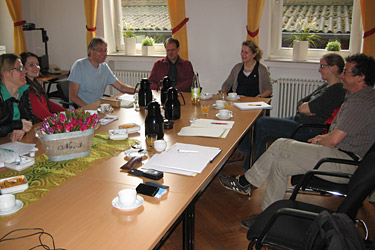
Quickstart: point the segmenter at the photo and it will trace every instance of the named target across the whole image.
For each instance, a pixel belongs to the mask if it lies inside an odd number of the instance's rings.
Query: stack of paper
[[[118,116],[114,115],[106,115],[105,117],[99,120],[100,125],[102,125],[103,126],[108,124],[118,119]]]
[[[241,103],[234,103],[234,107],[235,106],[241,110],[249,110],[266,109],[272,109],[272,106],[264,102],[245,102]]]
[[[160,171],[180,174],[192,176],[202,172],[208,163],[209,163],[221,152],[221,148],[203,146],[191,144],[177,143],[167,151],[160,154],[156,154],[142,167],[148,169],[155,169]]]
[[[119,100],[121,100],[121,102],[120,106],[123,107],[132,107],[134,102],[134,95],[126,94],[124,94],[116,98]]]
[[[233,127],[234,121],[221,121],[210,119],[197,119],[188,127],[183,127],[178,134],[180,136],[201,136],[206,137],[225,138],[229,132],[232,127]]]

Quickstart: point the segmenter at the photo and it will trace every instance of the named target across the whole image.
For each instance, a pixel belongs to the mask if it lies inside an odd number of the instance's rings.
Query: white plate
[[[140,207],[144,202],[144,198],[138,195],[137,196],[136,200],[134,204],[129,206],[125,206],[120,203],[117,196],[112,201],[112,206],[118,209],[123,210],[131,210]]]
[[[202,93],[200,97],[201,100],[207,100],[211,99],[213,95],[210,93]]]
[[[0,211],[0,216],[4,216],[9,215],[15,213],[20,210],[23,206],[23,202],[19,200],[16,200],[16,205],[11,209],[4,211]]]
[[[28,189],[28,183],[26,177],[22,176],[25,178],[26,182],[26,183],[13,186],[5,188],[0,188],[1,194],[13,194],[22,192]],[[7,180],[12,179],[19,176],[15,176],[6,178],[0,180],[0,183]]]
[[[224,117],[220,116],[220,113],[217,113],[216,116],[218,118],[221,120],[227,120],[233,117],[233,115],[229,115],[228,117]]]
[[[130,148],[132,149],[127,150],[124,152],[126,156],[131,157],[135,157],[147,155],[147,151],[148,150],[144,149],[143,150],[139,152],[140,149],[136,149]]]
[[[133,127],[129,128],[125,128],[121,127],[121,125],[117,128],[122,129],[126,129],[128,132],[128,134],[134,133],[140,131],[140,126],[138,124],[132,123],[127,123],[122,125],[136,125]]]
[[[216,109],[220,110],[221,109],[225,109],[225,106],[221,107],[219,107],[215,104],[211,105]]]
[[[231,98],[228,96],[227,95],[226,99],[232,101],[239,100],[240,98],[240,96],[238,96],[235,98]]]
[[[104,111],[99,107],[98,109],[97,107],[97,111],[104,114],[108,114],[112,113],[114,109],[112,108],[114,107],[109,107],[111,108],[107,111],[106,112]]]

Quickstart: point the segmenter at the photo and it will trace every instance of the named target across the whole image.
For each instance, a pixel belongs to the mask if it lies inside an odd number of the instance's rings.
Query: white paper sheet
[[[235,106],[241,110],[249,110],[266,109],[272,109],[272,106],[264,102],[244,102],[240,103],[234,103],[234,107]]]
[[[224,128],[209,128],[191,127],[183,127],[178,133],[179,136],[195,136],[212,137],[219,138],[225,133],[226,129]]]
[[[167,151],[160,154],[156,154],[142,167],[148,169],[154,169],[162,171],[175,173],[187,175],[193,175],[197,173],[201,173],[207,165],[211,161],[221,152],[221,149],[214,147],[209,147],[191,144],[177,143]],[[179,150],[184,150],[195,151],[193,152],[179,152]]]
[[[222,121],[210,119],[197,119],[188,127],[183,127],[178,134],[180,136],[200,136],[205,137],[224,138],[226,137],[232,127],[233,127],[234,121]]]

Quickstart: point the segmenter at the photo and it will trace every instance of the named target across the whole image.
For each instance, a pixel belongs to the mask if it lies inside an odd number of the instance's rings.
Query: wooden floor
[[[245,218],[253,214],[261,212],[261,206],[265,185],[254,191],[252,196],[248,197],[223,188],[219,182],[218,177],[221,173],[232,174],[243,174],[242,169],[242,162],[237,161],[226,164],[196,203],[195,244],[195,249],[200,250],[214,250],[229,249],[233,250],[240,249],[246,250],[249,242],[246,238],[247,230],[241,226],[240,221]],[[309,194],[298,195],[298,200],[324,206],[331,209],[335,208],[342,198],[331,196],[324,196]],[[375,205],[370,203],[366,200],[357,217],[366,221],[370,231],[370,240],[375,236]],[[177,250],[182,249],[182,229],[180,224],[172,234],[161,249],[164,250]],[[291,193],[287,193],[287,199]]]

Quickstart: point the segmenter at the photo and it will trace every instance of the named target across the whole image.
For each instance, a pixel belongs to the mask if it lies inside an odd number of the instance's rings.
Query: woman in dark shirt
[[[268,97],[272,95],[272,86],[268,69],[264,64],[260,63],[260,59],[262,58],[263,51],[259,49],[256,43],[252,41],[244,41],[242,44],[241,55],[242,63],[239,63],[234,66],[230,74],[222,86],[222,92],[227,94],[229,92],[235,92],[240,95],[254,97],[258,96],[263,98]]]
[[[255,154],[254,159],[256,160],[265,152],[267,143],[275,140],[279,138],[289,138],[297,127],[301,124],[324,124],[341,105],[345,99],[346,90],[344,89],[339,76],[343,70],[345,63],[342,57],[334,53],[330,53],[323,56],[320,60],[319,71],[323,80],[328,81],[319,87],[311,94],[303,98],[298,103],[296,116],[284,118],[266,117],[258,118],[255,124],[255,131],[254,148]],[[242,170],[246,171],[250,167],[250,161],[249,152],[251,152],[250,143],[250,134],[248,133],[240,143],[239,150],[242,154],[248,154]],[[321,133],[323,129],[305,128],[298,133],[295,139],[300,141],[304,141]]]
[[[9,134],[11,141],[18,141],[22,139],[26,132],[30,131],[32,128],[34,119],[34,115],[32,114],[28,91],[28,86],[25,78],[26,72],[22,64],[20,57],[14,54],[4,54],[0,56],[0,89],[1,87],[0,96],[0,136],[3,137]]]

